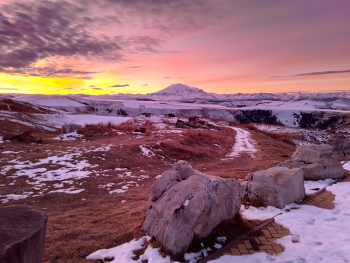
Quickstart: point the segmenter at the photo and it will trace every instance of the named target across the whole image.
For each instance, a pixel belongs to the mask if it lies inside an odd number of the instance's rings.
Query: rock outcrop
[[[201,173],[193,169],[191,165],[185,161],[180,161],[175,164],[171,170],[167,171],[153,184],[149,201],[145,220],[142,227],[145,232],[154,237],[170,252],[175,255],[184,252],[192,242],[195,237],[202,238],[210,234],[213,229],[223,221],[234,217],[239,211],[243,194],[243,189],[236,179],[226,179]]]
[[[300,169],[289,169],[285,167],[273,167],[268,169],[255,172],[248,174],[247,181],[243,183],[248,197],[251,201],[256,200],[261,200],[264,204],[279,208],[283,208],[285,205],[302,200],[305,196],[305,192],[303,175],[303,171]]]
[[[73,124],[70,124],[66,125],[62,125],[61,129],[61,133],[63,134],[66,133],[70,133],[75,131],[79,131],[77,130],[81,129],[82,126],[81,125]]]
[[[290,161],[287,161],[279,164],[278,166],[282,167],[293,168],[302,168],[304,176],[304,180],[324,180],[329,178],[334,179],[338,179],[343,177],[344,173],[343,167],[338,160],[332,157],[333,151],[333,146],[326,144],[321,145],[301,146],[297,148]]]
[[[0,263],[36,263],[43,262],[47,217],[45,213],[35,210],[28,206],[7,206],[0,209]]]
[[[5,134],[3,138],[4,141],[13,141],[29,143],[42,143],[42,141],[40,137],[36,137],[31,134],[32,132],[31,128],[20,133],[12,134]]]
[[[332,138],[328,143],[332,145],[333,146],[333,150],[332,157],[333,157],[339,161],[350,161],[350,139],[344,136],[345,137]]]

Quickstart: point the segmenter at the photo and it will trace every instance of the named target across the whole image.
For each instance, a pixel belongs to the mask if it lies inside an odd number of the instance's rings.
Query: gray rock
[[[0,263],[36,263],[43,262],[47,218],[46,214],[40,211],[37,211],[28,206],[8,206],[0,209]]]
[[[343,138],[335,138],[328,142],[334,147],[334,149],[332,154],[332,158],[333,157],[339,161],[350,161],[350,139],[344,136]]]
[[[69,124],[67,125],[62,125],[61,132],[62,134],[66,133],[70,133],[76,131],[78,131],[81,127],[81,125],[73,124]]]
[[[265,205],[273,206],[279,208],[283,208],[285,205],[302,200],[305,196],[305,192],[303,175],[303,171],[300,169],[291,169],[284,167],[273,167],[266,170],[259,171],[251,173],[247,176],[247,181],[244,185],[248,196],[250,200],[259,199],[263,201]]]
[[[286,167],[291,169],[296,168],[302,168],[304,175],[304,180],[324,180],[329,178],[334,179],[338,179],[343,177],[344,173],[343,167],[340,163],[336,158],[332,157],[333,153],[333,146],[326,144],[321,145],[303,146],[297,148],[290,161],[283,162],[278,165],[280,167]]]
[[[291,169],[296,168],[302,168],[304,176],[304,180],[311,180],[315,181],[329,179],[327,178],[334,179],[338,179],[342,178],[344,174],[344,170],[342,166],[339,161],[334,158],[326,158],[319,161],[320,162],[314,163],[306,164],[302,162],[298,162],[288,161],[280,164],[277,166],[283,167],[287,167]]]
[[[317,162],[321,160],[322,159],[331,157],[333,151],[333,147],[331,145],[327,144],[320,144],[322,145],[301,146],[297,147],[297,148],[291,159],[292,161],[308,163],[308,164]]]
[[[193,169],[189,163],[185,161],[180,161],[174,165],[173,169],[166,172],[153,185],[145,220],[142,227],[145,232],[154,237],[169,251],[174,254],[178,254],[186,250],[193,240],[195,236],[202,238],[210,234],[213,229],[223,221],[234,217],[239,211],[243,194],[243,189],[237,180],[233,179],[226,179],[201,173]]]
[[[187,123],[183,121],[178,119],[175,125],[176,128],[183,128],[185,129],[190,128],[185,124]]]

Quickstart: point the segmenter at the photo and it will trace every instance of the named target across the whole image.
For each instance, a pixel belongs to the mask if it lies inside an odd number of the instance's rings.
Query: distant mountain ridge
[[[218,94],[205,92],[204,90],[195,87],[191,87],[180,83],[170,85],[166,88],[154,93],[147,94],[144,96],[156,100],[162,100],[169,101],[173,100],[182,101],[194,101],[198,100],[215,101],[259,101],[263,100],[274,101],[288,101],[311,100],[316,100],[321,101],[330,102],[341,99],[350,99],[350,91],[346,91],[326,93],[305,93],[299,92],[277,93],[261,93],[245,94],[241,93],[233,94]]]

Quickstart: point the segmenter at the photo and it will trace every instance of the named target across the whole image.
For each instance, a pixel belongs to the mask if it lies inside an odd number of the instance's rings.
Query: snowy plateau
[[[195,116],[244,124],[253,123],[268,124],[284,126],[317,129],[330,129],[335,128],[345,123],[345,119],[349,117],[350,109],[350,92],[320,93],[280,93],[272,94],[268,93],[250,94],[218,94],[208,93],[200,89],[191,87],[181,84],[174,84],[158,92],[144,95],[134,94],[103,95],[99,96],[73,95],[62,96],[52,95],[0,95],[0,99],[9,99],[46,108],[54,113],[48,118],[40,114],[33,114],[31,118],[35,118],[37,123],[48,129],[70,123],[77,123],[82,124],[93,121],[97,116],[105,122],[111,121],[110,117],[134,117],[144,114],[150,114],[159,115],[172,114],[176,116],[187,117]],[[26,116],[9,111],[1,112],[0,119],[14,118],[26,122]]]

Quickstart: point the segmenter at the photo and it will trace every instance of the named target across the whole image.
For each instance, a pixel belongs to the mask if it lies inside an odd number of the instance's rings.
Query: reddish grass
[[[125,122],[116,126],[115,125],[115,129],[121,132],[131,132],[135,131],[135,130],[140,128],[139,126],[131,121],[126,121],[128,122]]]
[[[235,133],[232,129],[220,129],[220,131],[196,130],[185,130],[182,136],[178,134],[165,134],[150,133],[145,136],[140,136],[130,133],[119,135],[112,134],[108,138],[102,137],[90,137],[85,140],[67,141],[53,140],[54,135],[42,134],[43,144],[39,145],[34,145],[19,143],[4,143],[0,145],[3,150],[21,152],[15,157],[22,161],[28,160],[33,162],[47,157],[49,149],[53,155],[56,151],[65,152],[70,147],[82,148],[105,145],[114,145],[110,151],[88,152],[81,156],[81,160],[86,160],[92,165],[99,165],[97,169],[107,171],[108,177],[98,176],[93,172],[90,177],[83,180],[85,191],[76,195],[58,194],[48,194],[37,197],[10,201],[4,205],[26,204],[31,205],[38,209],[46,211],[49,217],[47,232],[47,239],[44,262],[91,262],[78,255],[89,254],[101,248],[108,248],[122,244],[142,235],[141,226],[144,219],[151,186],[154,181],[154,177],[169,169],[174,162],[182,159],[190,161],[194,168],[205,173],[231,178],[243,178],[250,172],[268,168],[276,163],[284,161],[293,154],[295,147],[282,143],[256,131],[251,131],[252,138],[256,140],[259,151],[253,160],[247,154],[230,160],[224,157],[231,151]],[[126,193],[110,195],[105,189],[98,189],[98,185],[113,182],[117,184],[125,180],[118,177],[114,169],[128,167],[135,177],[145,173],[151,177],[141,182],[139,187],[130,188]],[[12,180],[13,171],[9,171],[6,175],[0,177],[0,184],[7,184],[0,188],[0,195],[19,192],[28,190],[27,177],[18,177],[15,186],[7,186]],[[158,156],[150,158],[143,156],[139,147],[140,144],[147,145],[153,152],[161,154],[165,159]],[[0,152],[0,166],[8,165],[14,157]],[[135,128],[134,124],[124,124],[123,127],[132,127],[131,132]],[[41,167],[52,169],[52,164],[45,164]],[[115,129],[107,124],[103,129]],[[127,200],[123,205],[121,200]]]
[[[252,131],[256,131],[261,133],[275,140],[288,144],[295,146],[294,140],[298,140],[303,139],[296,135],[288,133],[280,133],[282,132],[276,133],[264,131],[259,130],[258,128],[253,125],[247,124],[248,125],[244,125],[244,127]]]

